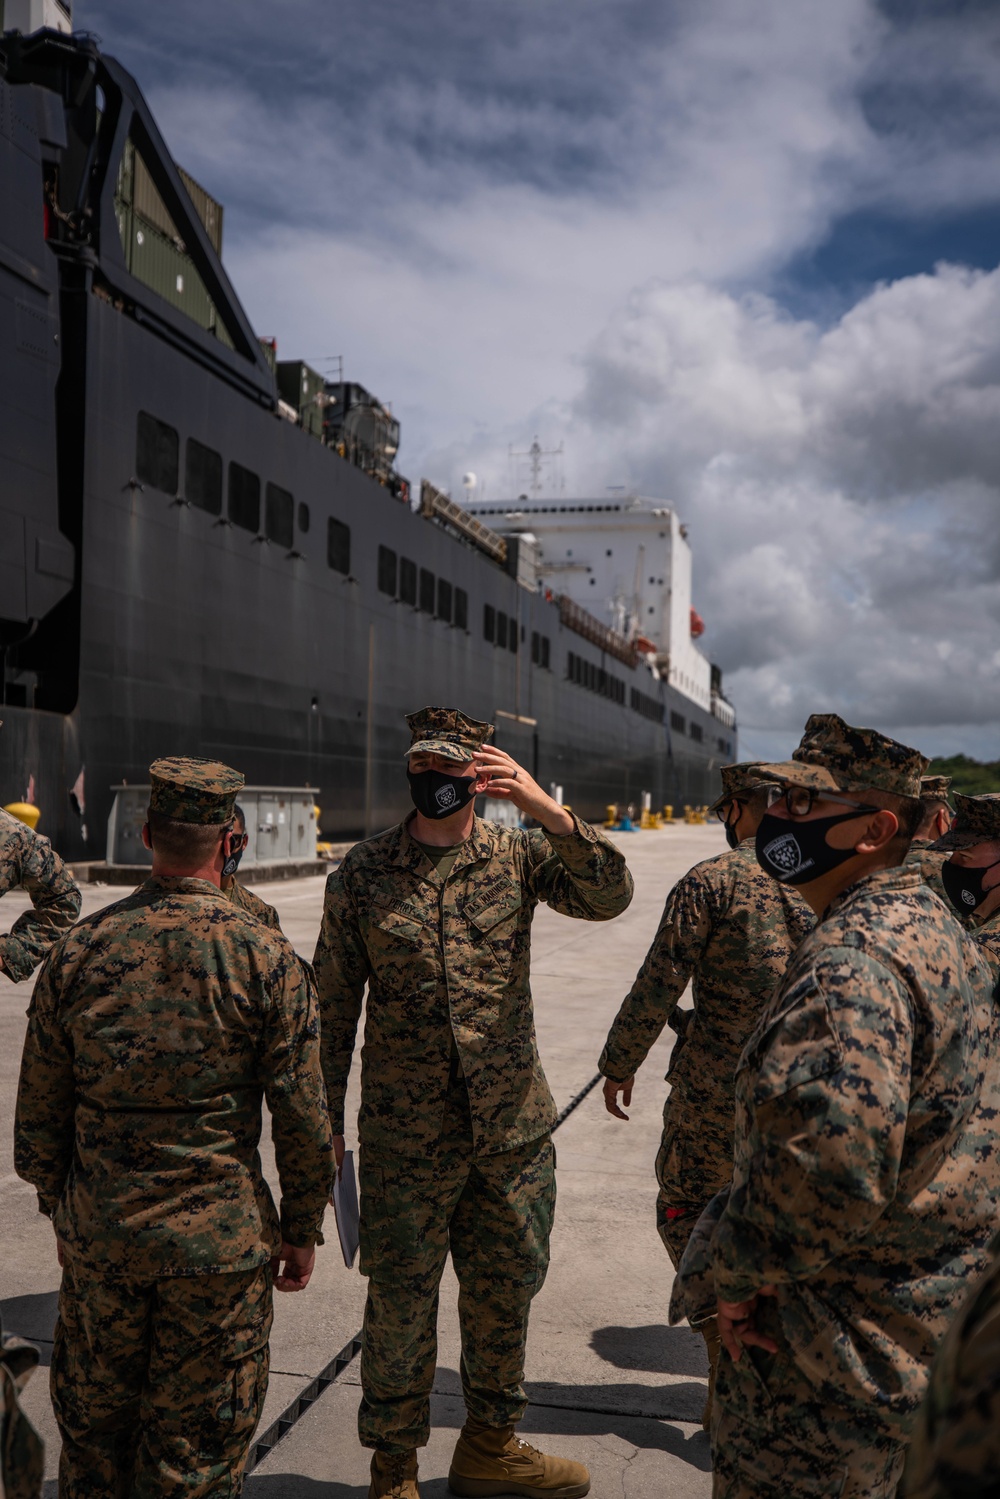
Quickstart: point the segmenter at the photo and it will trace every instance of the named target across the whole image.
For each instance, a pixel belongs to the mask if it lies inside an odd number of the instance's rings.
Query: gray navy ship
[[[497,740],[584,817],[602,818],[607,805],[703,804],[718,792],[718,766],[737,757],[735,717],[717,671],[698,648],[686,534],[671,506],[624,495],[574,500],[531,492],[488,504],[471,493],[461,504],[426,480],[415,493],[398,469],[399,426],[386,406],[357,382],[327,378],[257,338],[222,265],[222,207],[175,164],[134,79],[89,37],[73,33],[65,0],[0,1],[0,241],[0,805],[34,791],[44,830],[68,858],[100,858],[114,784],[143,782],[151,759],[174,752],[221,758],[243,770],[250,784],[317,788],[324,837],[347,838],[389,825],[406,810],[404,710],[444,700],[497,723]]]

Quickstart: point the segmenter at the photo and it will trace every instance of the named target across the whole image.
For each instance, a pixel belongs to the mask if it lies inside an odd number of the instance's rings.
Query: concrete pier
[[[688,1328],[665,1325],[672,1269],[654,1229],[654,1166],[672,1032],[658,1042],[640,1074],[628,1125],[609,1117],[596,1087],[557,1129],[558,1200],[549,1277],[533,1305],[526,1374],[530,1405],[521,1431],[528,1441],[588,1463],[595,1497],[706,1499],[711,1490],[709,1447],[699,1423],[707,1382],[702,1340]],[[625,849],[637,886],[629,912],[607,924],[576,923],[540,907],[534,923],[532,977],[541,1055],[559,1108],[563,1109],[592,1081],[607,1028],[649,945],[668,889],[689,866],[725,848],[720,827],[676,825],[659,831],[612,835]],[[5,1330],[32,1338],[49,1361],[59,1275],[50,1226],[36,1211],[34,1192],[12,1172],[12,1125],[17,1074],[31,980],[15,986],[0,975],[0,1309]],[[356,1357],[254,1469],[245,1486],[249,1499],[365,1499],[369,1455],[358,1446],[355,1422],[360,1390]],[[331,1210],[313,1281],[303,1294],[276,1297],[270,1385],[260,1436],[361,1328],[366,1282],[343,1266]],[[450,1455],[463,1417],[458,1371],[457,1285],[449,1264],[442,1287],[432,1439],[421,1456],[421,1490],[426,1499],[444,1499]],[[311,957],[319,925],[324,881],[315,877],[255,887],[278,908],[286,934],[303,954]],[[55,1495],[59,1441],[48,1400],[46,1370],[41,1368],[26,1391],[25,1405],[47,1442],[47,1495]],[[122,897],[121,889],[84,886],[85,913]],[[27,902],[16,893],[0,902],[0,930],[6,930]],[[348,1121],[357,1111],[356,1076],[348,1100]]]

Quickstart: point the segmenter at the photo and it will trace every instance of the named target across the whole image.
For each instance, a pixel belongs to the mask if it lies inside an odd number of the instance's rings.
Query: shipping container
[[[127,140],[118,177],[116,198],[134,210],[167,237],[175,240],[180,248],[184,248],[182,240],[140,154],[136,152],[132,142]],[[177,170],[216,253],[221,257],[222,245],[223,207],[182,168],[178,166]]]
[[[302,361],[277,361],[276,368],[278,389],[280,397],[298,411],[303,428],[318,437],[322,438],[324,429],[325,393],[324,377]]]

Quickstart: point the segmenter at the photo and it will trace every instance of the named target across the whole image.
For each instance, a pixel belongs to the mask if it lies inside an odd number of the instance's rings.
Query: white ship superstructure
[[[617,633],[636,644],[657,676],[731,728],[735,723],[735,711],[722,694],[721,674],[696,643],[704,628],[692,601],[692,556],[685,527],[674,510],[660,501],[638,497],[565,499],[521,495],[516,500],[488,502],[467,501],[468,508],[502,535],[518,538],[519,578],[534,577],[539,588],[566,596]]]

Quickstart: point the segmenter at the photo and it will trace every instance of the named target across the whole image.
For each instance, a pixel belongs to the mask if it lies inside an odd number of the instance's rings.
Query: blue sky
[[[344,358],[347,372],[392,403],[403,424],[402,470],[452,487],[472,468],[495,497],[509,488],[507,446],[565,443],[567,487],[595,492],[620,482],[675,504],[690,525],[706,647],[723,666],[753,754],[783,752],[810,711],[828,709],[908,735],[931,751],[1000,756],[1000,444],[1000,5],[909,0],[699,0],[401,0],[174,3],[169,7],[77,0],[76,19],[137,74],[177,159],[226,204],[225,259],[257,331],[278,336],[281,357]]]

